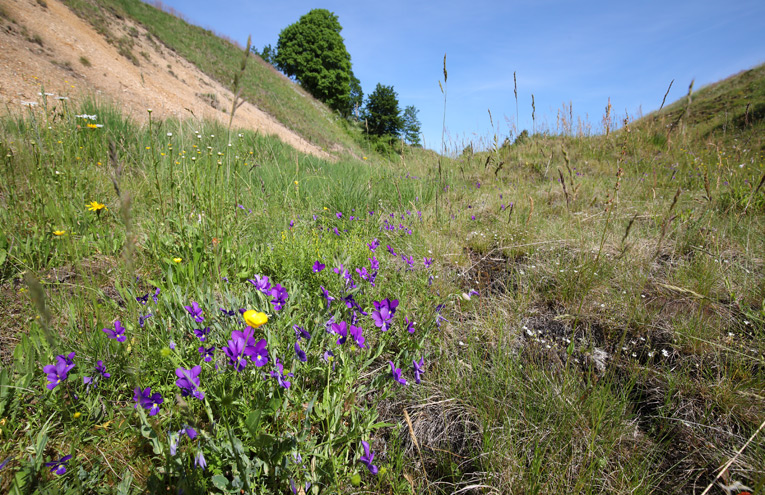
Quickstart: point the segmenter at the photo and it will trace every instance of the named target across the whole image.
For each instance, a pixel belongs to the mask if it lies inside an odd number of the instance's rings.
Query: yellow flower
[[[296,179],[294,182],[295,185],[298,185],[298,181]]]
[[[265,313],[254,310],[247,310],[243,315],[246,324],[255,329],[268,322],[268,317]]]
[[[363,160],[367,160],[368,159],[365,155],[363,158]]]
[[[99,212],[101,210],[106,208],[105,204],[98,203],[97,201],[91,201],[90,204],[86,205],[87,206],[89,211]]]
[[[76,412],[73,414],[73,418],[75,419],[79,419],[80,418],[82,414],[80,412]]]
[[[64,230],[57,230],[52,233],[56,236],[62,236],[67,232]]]
[[[180,263],[182,262],[182,258],[178,257],[173,258],[173,260],[175,263]]]
[[[90,123],[88,123],[87,126],[89,128],[94,129],[98,128],[96,124]]]

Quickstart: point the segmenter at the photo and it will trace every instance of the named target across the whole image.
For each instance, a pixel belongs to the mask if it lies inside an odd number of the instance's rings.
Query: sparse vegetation
[[[92,65],[88,58],[84,56],[80,56],[79,60],[81,64],[85,67],[91,67]]]

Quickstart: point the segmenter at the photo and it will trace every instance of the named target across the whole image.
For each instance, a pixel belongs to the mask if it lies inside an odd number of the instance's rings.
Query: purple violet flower
[[[246,341],[239,339],[231,338],[233,339],[228,340],[228,345],[223,347],[222,350],[229,359],[229,363],[234,367],[236,371],[240,372],[245,368],[247,360],[244,357],[244,352],[246,345]]]
[[[160,406],[163,402],[163,398],[159,392],[151,394],[151,387],[148,387],[142,391],[139,386],[134,389],[134,400],[136,403],[136,409],[139,405],[145,409],[150,410],[149,415],[153,416],[158,413]]]
[[[294,330],[298,339],[304,338],[309,341],[311,337],[310,333],[303,328],[295,324],[293,327]]]
[[[6,459],[1,463],[0,464],[0,471],[5,468],[8,463],[13,459],[14,459],[14,456],[11,456]]]
[[[367,271],[365,267],[361,267],[356,269],[356,272],[359,274],[360,278],[369,282],[371,281],[371,274]]]
[[[332,326],[333,333],[341,337],[335,342],[339,345],[344,344],[346,340],[348,335],[347,330],[347,324],[344,320],[339,323],[333,323]]]
[[[146,294],[142,296],[138,296],[135,298],[137,302],[138,302],[142,305],[146,305],[148,303],[149,293],[146,293]]]
[[[413,256],[408,257],[402,253],[401,257],[404,262],[407,263],[407,270],[414,270],[414,260]]]
[[[296,340],[294,347],[297,358],[302,362],[306,362],[307,360],[307,356],[305,352],[300,348],[299,343],[299,339],[297,342]]]
[[[50,383],[46,386],[50,390],[52,390],[62,382],[67,380],[69,371],[70,371],[76,366],[71,360],[61,354],[56,357],[56,364],[52,365],[47,365],[43,367],[43,371],[47,374],[47,378]]]
[[[160,288],[156,288],[154,295],[153,294],[152,298],[155,304],[158,303],[158,297],[161,291],[160,292]]]
[[[248,347],[246,351],[249,356],[256,367],[261,367],[268,363],[268,358],[267,341],[264,339],[260,339],[254,346]]]
[[[60,460],[45,463],[45,466],[51,467],[50,472],[57,475],[61,475],[65,474],[67,470],[66,467],[67,462],[72,458],[72,455],[68,455],[58,459]]]
[[[326,265],[317,260],[313,265],[312,270],[315,273],[319,273],[325,269]]]
[[[376,475],[379,471],[378,467],[372,463],[374,458],[375,453],[370,453],[369,445],[366,441],[361,441],[362,446],[364,451],[364,455],[360,456],[359,461],[364,464],[372,475]]]
[[[205,342],[207,335],[210,333],[211,329],[210,327],[206,327],[202,329],[193,329],[193,331],[195,335],[201,342]]]
[[[375,238],[372,243],[367,244],[369,249],[374,252],[378,246],[379,246],[380,242],[377,238]],[[373,214],[373,212],[370,212],[370,214]]]
[[[413,366],[415,377],[415,382],[418,384],[422,383],[421,382],[421,376],[424,372],[423,368],[424,366],[424,358],[425,357],[421,358],[419,362],[413,360]]]
[[[349,333],[352,338],[357,345],[357,346],[362,349],[367,347],[364,345],[365,339],[362,334],[363,330],[361,326],[356,326],[352,324],[349,328]]]
[[[267,295],[270,293],[271,288],[268,276],[255,275],[254,279],[247,279],[252,284],[259,290],[263,293]]]
[[[106,379],[110,377],[110,373],[107,373],[103,364],[102,360],[98,360],[94,370],[100,377]],[[96,386],[94,383],[94,377],[86,376],[82,378],[85,385],[91,385]],[[95,378],[99,379],[101,378],[95,377]]]
[[[433,261],[433,258],[423,257],[424,265],[426,268],[430,267]]]
[[[276,311],[280,311],[285,305],[289,295],[286,289],[279,284],[277,284],[271,288],[270,295],[274,298],[270,301]]]
[[[205,362],[210,362],[214,356],[215,346],[212,346],[208,348],[203,347],[205,346],[200,346],[198,350],[199,352],[203,357]]]
[[[393,256],[397,256],[397,255],[393,249],[390,245],[387,245],[387,249],[389,253]]]
[[[192,301],[191,306],[184,306],[191,316],[193,316],[197,323],[202,323],[205,319],[201,316],[202,310],[196,301]]]
[[[320,286],[321,289],[323,293],[323,295],[327,302],[327,308],[329,308],[331,303],[331,302],[335,300],[335,298],[329,294],[328,290],[326,289],[322,286]]]
[[[143,328],[147,319],[153,316],[153,314],[151,313],[149,313],[144,316],[145,315],[139,315],[139,325],[142,329]]]
[[[372,317],[376,326],[384,332],[390,328],[390,322],[394,315],[399,302],[395,299],[391,301],[387,298],[381,301],[372,301],[375,308],[372,312]]]
[[[175,373],[178,378],[175,383],[181,390],[181,396],[186,397],[192,395],[200,400],[203,400],[205,396],[204,392],[199,390],[200,381],[199,376],[202,367],[198,365],[188,369],[180,367],[175,370]]]
[[[270,376],[277,379],[278,384],[284,388],[289,390],[291,383],[284,378],[289,377],[294,377],[293,373],[284,374],[284,370],[283,365],[277,357],[275,363],[276,369],[270,372]]]
[[[124,334],[125,328],[121,324],[120,320],[116,320],[114,324],[114,330],[107,328],[103,328],[102,331],[105,332],[110,339],[115,339],[119,342],[123,342],[126,340],[126,336]]]
[[[406,317],[404,318],[406,326],[405,327],[407,331],[412,335],[415,331],[415,327],[414,329],[415,324],[416,324],[414,320],[410,321]]]
[[[402,371],[400,368],[396,368],[393,362],[389,360],[389,362],[391,369],[391,373],[394,380],[402,385],[406,385],[407,384],[406,380],[402,377],[401,376]]]

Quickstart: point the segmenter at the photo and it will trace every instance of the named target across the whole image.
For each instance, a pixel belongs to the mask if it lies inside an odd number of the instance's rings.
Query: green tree
[[[366,121],[366,129],[369,134],[380,136],[388,135],[391,136],[397,136],[402,132],[403,123],[397,95],[392,86],[385,86],[378,83],[373,93],[369,95],[367,101],[363,116]]]
[[[274,66],[274,60],[276,55],[276,51],[270,44],[266,44],[260,52],[254,46],[250,49],[253,53],[261,57],[261,59],[270,64]]]
[[[350,84],[349,107],[347,113],[344,115],[347,117],[354,116],[358,117],[360,114],[361,108],[363,104],[363,93],[360,81],[351,71],[350,80]]]
[[[314,9],[301,17],[299,21],[283,29],[280,34],[274,59],[275,66],[287,75],[296,79],[309,93],[332,108],[347,116],[349,114],[351,93],[351,59],[340,33],[342,28],[335,14],[325,9]]]
[[[419,110],[411,105],[405,108],[403,116],[403,134],[404,138],[410,145],[417,146],[421,146],[420,137],[421,124],[417,116]]]

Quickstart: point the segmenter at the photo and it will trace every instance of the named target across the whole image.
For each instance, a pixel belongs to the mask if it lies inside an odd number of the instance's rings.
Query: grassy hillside
[[[765,64],[743,71],[724,80],[695,90],[691,95],[690,106],[686,97],[666,106],[662,111],[650,114],[635,124],[640,125],[663,123],[670,135],[681,133],[684,126],[687,132],[693,133],[693,139],[727,143],[744,135],[748,138],[738,144],[748,146],[754,145],[759,150],[764,150],[765,143],[762,138],[765,132],[765,69]]]
[[[137,125],[112,108],[87,101],[43,99],[23,117],[4,116],[0,122],[0,307],[0,350],[0,491],[14,493],[626,493],[728,493],[717,483],[746,485],[752,494],[765,490],[765,396],[765,166],[759,122],[708,133],[709,124],[740,112],[741,100],[719,87],[707,118],[691,121],[715,86],[695,96],[684,129],[666,130],[679,106],[606,136],[584,137],[537,135],[515,145],[449,159],[424,150],[407,150],[392,163],[376,159],[328,162],[298,153],[274,139],[243,131],[229,146],[221,125],[170,121]],[[761,92],[740,93],[756,108],[763,103]],[[757,68],[752,88],[761,88],[762,72]]]
[[[233,77],[239,70],[242,57],[241,48],[211,32],[138,0],[65,0],[66,4],[109,39],[110,25],[126,17],[139,23],[160,42],[194,64],[211,77],[233,90]],[[358,155],[363,154],[346,130],[348,126],[341,118],[258,57],[252,56],[241,82],[242,97],[255,105],[309,141],[327,150],[339,148]]]

